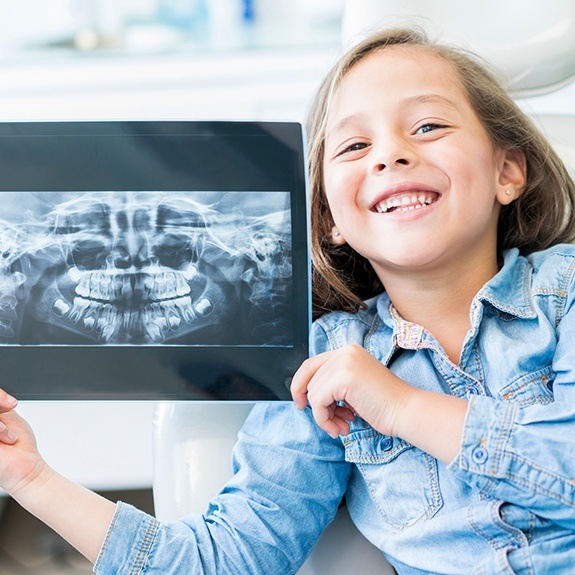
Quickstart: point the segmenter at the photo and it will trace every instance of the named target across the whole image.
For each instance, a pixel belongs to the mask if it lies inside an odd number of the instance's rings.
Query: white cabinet
[[[0,67],[0,120],[105,119],[221,119],[302,120],[311,97],[324,74],[335,58],[333,51],[319,49],[311,51],[252,51],[211,53],[195,51],[148,55],[66,57],[61,59],[42,57],[2,63]]]

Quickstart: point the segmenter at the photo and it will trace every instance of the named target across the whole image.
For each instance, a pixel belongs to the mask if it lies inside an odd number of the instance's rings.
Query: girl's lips
[[[439,193],[434,191],[414,189],[403,191],[399,191],[385,197],[375,202],[370,210],[379,213],[385,213],[397,211],[409,211],[422,208],[436,202],[440,197]]]

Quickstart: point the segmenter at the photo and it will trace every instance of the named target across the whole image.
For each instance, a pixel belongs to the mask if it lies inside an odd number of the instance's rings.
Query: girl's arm
[[[57,531],[95,564],[95,572],[101,575],[148,572],[176,575],[195,573],[202,575],[293,573],[299,568],[327,525],[333,518],[346,488],[351,468],[345,460],[341,441],[328,439],[315,424],[309,411],[299,412],[289,403],[257,404],[240,433],[240,439],[234,451],[234,476],[211,503],[205,515],[194,514],[177,521],[164,523],[126,504],[114,505],[95,494],[66,480],[51,469],[39,454],[30,428],[13,410],[4,393],[0,391],[0,419],[6,426],[0,433],[0,485],[27,509]],[[208,465],[196,472],[210,473]],[[8,429],[19,437],[10,437]]]
[[[350,345],[339,349],[329,351],[306,360],[293,378],[291,390],[296,405],[302,410],[309,402],[318,425],[333,437],[349,434],[349,422],[356,413],[382,434],[400,437],[446,463],[452,461],[460,449],[464,421],[468,402],[463,399],[444,394],[417,389],[395,375],[359,345]],[[348,407],[343,407],[337,403],[342,401]]]
[[[292,381],[292,395],[300,410],[309,402],[318,424],[331,435],[349,433],[348,421],[358,414],[381,433],[402,438],[444,462],[462,480],[493,498],[514,503],[570,529],[575,529],[575,347],[572,342],[575,331],[575,307],[562,321],[558,330],[559,342],[555,353],[554,370],[557,374],[554,384],[555,402],[544,404],[520,405],[492,397],[476,396],[469,401],[444,394],[419,390],[397,377],[360,347],[355,345],[325,353],[306,361]],[[338,406],[336,402],[344,402],[348,407]]]
[[[16,413],[12,411],[16,406],[16,402],[0,389],[0,486],[22,506],[57,532],[83,554],[90,562],[95,562],[115,509],[115,504],[92,492],[64,478],[49,467],[39,454],[34,436],[28,424]]]
[[[460,453],[450,465],[450,470],[462,480],[495,498],[514,503],[570,529],[575,529],[575,346],[572,341],[575,331],[575,286],[570,275],[561,286],[570,285],[568,290],[548,299],[545,303],[558,303],[549,306],[549,322],[555,326],[556,343],[550,365],[533,366],[534,370],[538,367],[554,381],[539,382],[547,390],[541,391],[535,379],[531,385],[533,390],[515,402],[484,396],[475,396],[471,399],[466,418]],[[554,277],[549,270],[544,270],[550,277]],[[572,262],[568,262],[571,275]]]

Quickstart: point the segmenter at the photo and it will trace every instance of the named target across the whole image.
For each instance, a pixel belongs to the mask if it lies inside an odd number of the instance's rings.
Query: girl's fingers
[[[338,417],[344,421],[349,422],[353,421],[355,418],[355,414],[352,409],[346,406],[340,406],[338,405],[335,409],[334,415]]]
[[[329,358],[331,352],[326,352],[305,360],[293,377],[290,389],[293,400],[299,409],[304,409],[308,403],[307,393],[309,384],[313,377],[320,368]]]
[[[313,357],[304,362],[293,377],[290,390],[295,404],[299,409],[303,409],[309,404],[312,410],[314,418],[319,426],[333,438],[349,434],[349,422],[356,418],[353,410],[346,406],[337,403],[336,391],[329,385],[322,385],[327,381],[335,384],[335,378],[329,375],[334,369],[327,369],[333,364],[329,361],[336,356],[336,351],[332,350]]]
[[[16,399],[0,388],[0,413],[6,413],[12,411],[18,403]],[[17,438],[16,434],[9,429],[3,421],[0,421],[0,442],[7,444],[12,444],[16,442]]]
[[[1,413],[13,410],[17,405],[17,400],[3,390],[0,389],[0,413]]]
[[[0,442],[7,444],[13,444],[17,441],[17,437],[4,423],[0,421]]]
[[[312,405],[313,416],[318,426],[329,434],[333,438],[337,437],[340,432],[340,422],[334,418],[334,411],[328,407],[313,407]]]
[[[335,404],[328,407],[313,407],[313,415],[317,424],[333,438],[343,435],[348,435],[350,431],[349,422],[356,416],[347,408]]]

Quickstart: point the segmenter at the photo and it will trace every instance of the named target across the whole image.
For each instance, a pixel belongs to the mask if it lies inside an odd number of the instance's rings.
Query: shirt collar
[[[533,268],[527,259],[519,254],[517,247],[503,252],[504,263],[501,269],[492,279],[488,281],[478,293],[475,299],[479,301],[488,303],[500,311],[521,318],[532,318],[536,315],[530,294],[530,287]]]
[[[521,318],[534,318],[536,314],[532,304],[529,287],[531,282],[532,267],[528,260],[520,254],[517,247],[503,252],[503,265],[497,274],[482,287],[474,299],[474,303],[486,303],[504,313]],[[377,305],[378,315],[388,327],[394,328],[396,323],[390,312],[391,302],[386,292],[377,297]]]

